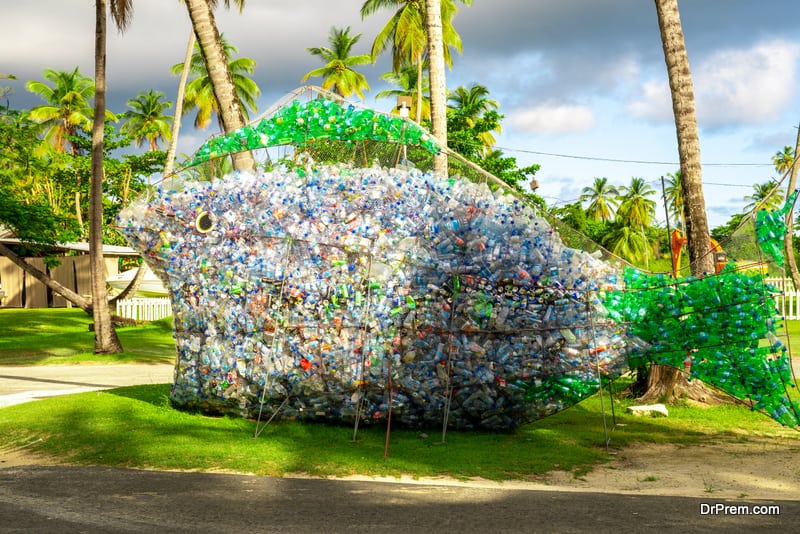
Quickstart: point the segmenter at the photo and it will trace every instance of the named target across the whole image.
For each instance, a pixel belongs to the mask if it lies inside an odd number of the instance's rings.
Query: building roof
[[[111,245],[103,245],[103,256],[137,256],[140,254],[131,247]],[[54,245],[46,245],[50,247],[61,250],[68,250],[89,253],[89,243],[85,242],[74,242],[72,243],[58,243]],[[7,245],[18,245],[22,243],[20,239],[5,237],[0,237],[0,243]]]

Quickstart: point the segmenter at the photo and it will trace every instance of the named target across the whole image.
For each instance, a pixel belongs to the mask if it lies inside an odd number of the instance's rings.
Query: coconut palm
[[[421,89],[423,61],[428,52],[427,18],[425,12],[426,2],[422,0],[366,0],[361,9],[362,19],[384,9],[391,9],[395,12],[375,38],[371,53],[374,62],[385,50],[390,49],[392,54],[392,70],[399,71],[403,65],[409,63],[416,66],[418,70],[417,80],[420,85],[417,91],[418,96],[416,121],[421,122]],[[458,10],[454,0],[442,0],[440,5],[441,21],[439,28],[442,37],[444,60],[448,66],[452,66],[451,47],[460,53],[462,49],[462,40],[452,25],[452,20]],[[458,0],[465,5],[471,5],[473,0]]]
[[[782,152],[777,152],[773,157],[773,162],[777,171],[785,177],[788,172],[789,178],[786,188],[786,201],[789,201],[789,197],[796,188],[798,171],[796,163],[796,154],[800,147],[800,129],[798,129],[795,148],[793,149],[789,146],[785,146]],[[784,253],[789,271],[795,288],[800,287],[800,270],[798,270],[795,254],[793,223],[791,211],[785,216],[785,223],[787,227],[787,231],[784,235]]]
[[[397,71],[392,71],[382,74],[381,79],[398,88],[384,90],[375,95],[375,99],[390,98],[396,99],[401,96],[409,96],[412,100],[412,104],[408,114],[415,117],[419,115],[420,120],[426,120],[430,118],[429,79],[424,70],[422,82],[418,84],[418,69],[413,65],[409,64],[405,64]],[[419,86],[422,92],[420,98],[417,98],[417,92]],[[418,102],[421,102],[421,110],[418,115],[417,111]],[[427,69],[427,62],[424,62],[425,69]]]
[[[604,240],[604,246],[615,255],[633,262],[646,261],[648,245],[642,232],[635,228],[622,225],[615,228]]]
[[[773,211],[777,209],[782,205],[784,190],[776,188],[776,183],[772,181],[753,185],[754,191],[752,195],[746,195],[743,199],[750,202],[744,207],[743,211],[748,212],[755,209],[765,209],[769,211]]]
[[[107,298],[105,275],[105,261],[103,253],[103,192],[104,124],[106,101],[106,0],[96,0],[95,25],[95,65],[94,112],[92,128],[92,152],[91,156],[89,249],[91,273],[92,312],[94,324],[95,354],[112,354],[122,352],[123,348],[112,323],[110,310]],[[123,31],[129,22],[132,11],[132,0],[110,0],[110,10],[119,30]]]
[[[222,130],[226,131],[212,84],[212,80],[201,50],[199,42],[196,42],[190,64],[190,71],[195,77],[187,84],[183,104],[186,110],[197,108],[197,114],[195,120],[195,126],[202,129],[207,128],[211,121],[211,114],[216,113]],[[250,110],[255,112],[257,107],[256,100],[260,94],[260,90],[256,83],[248,76],[254,72],[255,61],[250,58],[243,58],[231,59],[232,54],[238,52],[238,48],[228,42],[224,36],[220,36],[223,51],[237,99],[245,105],[240,107],[243,120],[250,118]],[[172,66],[172,73],[177,74],[182,71],[184,64],[180,63]]]
[[[478,119],[482,118],[487,112],[496,110],[500,107],[498,103],[495,99],[488,98],[489,92],[488,88],[480,84],[474,83],[469,87],[461,86],[458,87],[448,95],[448,101],[452,102],[452,105],[448,106],[448,113],[457,113],[464,118],[467,126],[473,127]],[[494,137],[491,132],[483,132],[477,136],[483,144],[485,149],[488,150],[492,148],[496,142]],[[493,131],[499,133],[503,131],[498,121],[498,125]]]
[[[157,91],[149,90],[145,92],[141,92],[134,98],[128,100],[127,105],[130,109],[124,113],[124,117],[126,121],[121,128],[122,132],[131,136],[139,148],[146,139],[149,146],[149,150],[154,151],[159,149],[159,140],[169,141],[171,137],[171,125],[173,117],[164,115],[163,112],[171,107],[172,103],[168,101],[162,101],[165,97],[164,93]]]
[[[447,94],[445,74],[445,65],[449,48],[446,46],[445,21],[452,30],[451,20],[457,10],[451,0],[425,0],[426,27],[428,48],[431,107],[431,133],[441,146],[447,147]],[[448,169],[448,159],[446,151],[440,151],[434,158],[434,172],[447,175]],[[447,13],[442,12],[446,9]]]
[[[644,178],[633,177],[629,186],[623,186],[619,188],[620,194],[617,199],[620,203],[617,216],[625,226],[637,228],[645,228],[649,227],[652,219],[655,215],[655,210],[656,202],[648,197],[652,196],[656,192],[653,188],[645,182]]]
[[[93,97],[96,85],[92,79],[80,73],[77,67],[72,72],[49,69],[44,69],[44,77],[52,86],[43,81],[31,80],[26,83],[26,89],[42,98],[47,104],[34,107],[30,110],[29,116],[32,120],[45,124],[47,128],[45,139],[57,152],[64,152],[69,148],[74,155],[79,150],[69,139],[81,129],[88,131],[91,127],[93,110],[90,101]]]
[[[681,173],[680,177],[684,198],[685,223],[692,275],[699,276],[714,272],[714,260],[710,248],[709,231],[703,191],[699,139],[692,80],[680,17],[677,0],[655,0],[656,10],[669,81],[677,138]]]
[[[595,177],[592,186],[583,187],[582,193],[579,199],[581,203],[588,201],[589,205],[586,209],[588,215],[595,221],[600,221],[607,222],[613,220],[616,211],[619,205],[618,198],[620,194],[617,188],[613,185],[608,183],[608,179],[604,177],[603,178]]]
[[[189,33],[184,62],[185,68],[181,71],[176,100],[175,105],[175,116],[172,127],[171,136],[171,140],[168,147],[166,161],[163,175],[167,176],[172,173],[177,149],[177,144],[183,112],[183,106],[185,89],[189,73],[189,67],[191,64],[191,57],[196,41],[194,27]],[[245,0],[233,0],[241,13],[243,9]],[[230,9],[230,0],[225,0],[225,7]],[[212,8],[216,8],[216,0],[211,1]]]
[[[198,45],[207,68],[209,82],[217,104],[218,117],[225,133],[229,132],[246,125],[245,117],[228,63],[223,44],[217,29],[213,8],[216,4],[216,0],[183,0],[185,4],[197,38]],[[254,161],[250,152],[245,151],[233,154],[235,169],[253,169]],[[243,2],[237,2],[241,9]]]
[[[651,220],[655,215],[656,202],[648,197],[654,194],[655,190],[645,182],[643,178],[633,177],[629,186],[621,186],[620,195],[617,199],[620,203],[616,218],[621,222],[622,226],[637,230],[640,234],[644,247],[644,259],[648,267],[649,258],[647,254],[648,245],[645,233],[645,229],[650,227]]]
[[[350,36],[350,26],[343,29],[331,27],[328,39],[330,47],[312,47],[307,49],[311,54],[320,58],[325,62],[325,66],[310,71],[303,76],[302,81],[306,81],[311,77],[321,76],[323,80],[322,87],[346,98],[355,92],[363,101],[364,97],[362,90],[369,90],[369,86],[364,75],[353,69],[354,66],[369,64],[373,60],[369,54],[351,55],[352,49],[358,41],[362,34]]]
[[[779,151],[771,158],[777,172],[783,174],[790,170],[795,160],[795,150],[790,146],[785,146],[782,151]]]
[[[676,226],[684,227],[684,200],[682,186],[680,178],[680,169],[673,174],[667,172],[665,183],[665,192],[669,213],[672,219],[676,221]]]

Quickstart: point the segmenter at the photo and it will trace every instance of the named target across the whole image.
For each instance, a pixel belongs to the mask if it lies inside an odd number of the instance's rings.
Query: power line
[[[584,160],[634,164],[657,165],[664,165],[679,166],[680,162],[647,161],[645,160],[630,160],[609,158],[589,156],[584,156],[554,153],[545,152],[522,149],[502,147],[495,147],[504,151],[526,153],[538,155]],[[764,166],[773,167],[772,163],[702,163],[703,166]]]

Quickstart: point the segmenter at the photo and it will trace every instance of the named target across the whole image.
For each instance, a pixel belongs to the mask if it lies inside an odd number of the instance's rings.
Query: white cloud
[[[594,115],[591,109],[585,106],[577,105],[542,105],[533,107],[516,109],[507,114],[505,122],[511,129],[526,133],[567,133],[586,132],[594,126]]]
[[[797,92],[798,62],[800,58],[800,44],[787,41],[768,41],[758,43],[748,49],[728,49],[719,51],[706,58],[696,66],[692,66],[698,121],[701,127],[713,129],[746,125],[759,125],[775,119],[791,104]],[[668,82],[665,74],[658,80],[653,79],[643,82],[638,97],[628,105],[628,110],[636,117],[655,122],[667,122],[673,120]]]
[[[662,82],[650,81],[643,83],[639,98],[628,105],[628,109],[634,117],[640,118],[653,122],[661,122],[673,120],[670,91],[666,79]]]
[[[798,60],[800,56],[800,44],[785,41],[761,42],[748,50],[728,50],[717,52],[700,65],[697,75],[697,104],[699,121],[705,126],[712,127],[747,124],[762,124],[778,117],[796,94]]]

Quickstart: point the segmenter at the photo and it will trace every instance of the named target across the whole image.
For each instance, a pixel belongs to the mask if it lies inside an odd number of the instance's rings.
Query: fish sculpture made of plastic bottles
[[[174,177],[132,203],[118,217],[123,234],[170,290],[177,354],[171,401],[176,407],[257,418],[264,415],[342,423],[392,420],[409,426],[507,430],[562,410],[597,392],[603,382],[644,361],[657,361],[651,350],[662,341],[657,328],[630,333],[629,322],[675,326],[649,308],[653,296],[679,286],[653,283],[662,290],[625,292],[626,283],[635,286],[645,275],[602,260],[597,255],[565,246],[558,232],[525,201],[492,182],[480,183],[455,176],[443,176],[408,165],[364,165],[358,148],[374,142],[372,157],[391,146],[429,158],[441,149],[423,129],[408,120],[318,97],[303,103],[296,99],[260,122],[207,142],[189,163],[189,169],[231,152],[281,145],[294,147],[294,157],[260,173],[234,172],[210,181]],[[308,157],[334,145],[347,147],[352,157],[327,164],[310,162]],[[796,423],[796,407],[776,394],[758,408],[787,410],[783,423]],[[661,350],[659,363],[683,366],[686,350]],[[748,383],[746,375],[729,381],[739,388],[771,387],[763,376]],[[699,362],[690,371],[712,381],[718,371]],[[774,314],[763,319],[755,341],[774,331]]]

